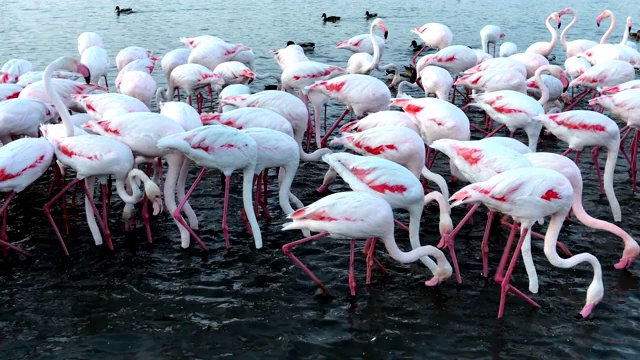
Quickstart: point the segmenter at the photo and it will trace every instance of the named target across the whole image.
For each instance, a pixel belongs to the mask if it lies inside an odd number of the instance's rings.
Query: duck
[[[296,44],[293,40],[292,42],[291,40],[287,42],[287,46],[292,45],[297,45],[301,47],[304,51],[313,51],[315,47],[315,43],[313,42],[308,42],[298,43]]]
[[[335,22],[341,19],[340,18],[339,16],[327,16],[326,13],[323,13],[321,17],[322,17],[324,22]]]
[[[637,30],[634,34],[633,32],[629,34],[629,37],[636,40],[640,40],[640,30]]]
[[[366,11],[365,13],[365,17],[368,19],[374,18],[378,16],[378,14],[376,13],[369,13],[369,11]]]
[[[422,47],[418,45],[418,44],[416,40],[412,40],[410,47],[411,47],[414,52],[417,51],[419,51]]]
[[[124,14],[130,14],[134,12],[131,8],[125,8],[121,9],[118,5],[117,7],[116,5],[115,10],[117,13],[117,15]]]

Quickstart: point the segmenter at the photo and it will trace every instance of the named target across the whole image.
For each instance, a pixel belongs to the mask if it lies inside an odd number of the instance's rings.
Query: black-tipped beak
[[[385,31],[384,35],[384,39],[386,40],[388,36],[388,31]]]
[[[631,27],[629,27],[629,32],[631,32]]]
[[[600,25],[600,23],[598,21],[597,24],[598,28]]]
[[[84,77],[84,78],[86,82],[86,84],[89,84],[90,82],[90,73],[89,75]]]
[[[560,29],[561,25],[561,23],[558,23],[557,28]]]

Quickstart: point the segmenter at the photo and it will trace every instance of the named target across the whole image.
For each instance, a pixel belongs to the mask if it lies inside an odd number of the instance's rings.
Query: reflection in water
[[[625,358],[639,352],[637,263],[628,271],[613,270],[622,245],[608,234],[573,223],[560,235],[573,252],[593,251],[603,265],[606,292],[592,319],[576,319],[591,273],[586,264],[570,270],[554,268],[543,258],[542,243],[534,240],[533,247],[541,283],[540,292],[533,298],[543,307],[535,310],[513,296],[508,297],[505,320],[496,320],[500,286],[481,277],[480,244],[484,226],[467,226],[461,233],[457,250],[464,282],[460,287],[451,280],[435,290],[422,286],[427,269],[418,264],[400,265],[378,252],[390,275],[373,272],[372,285],[364,285],[365,257],[356,255],[357,296],[351,299],[347,283],[349,243],[326,238],[298,251],[300,256],[332,290],[334,298],[316,296],[314,284],[281,252],[281,246],[300,235],[279,231],[285,221],[275,201],[271,201],[272,221],[260,220],[266,247],[258,251],[239,221],[230,228],[233,248],[225,250],[220,224],[222,203],[220,178],[209,175],[191,199],[202,226],[198,232],[211,251],[203,254],[198,248],[180,249],[170,216],[164,213],[152,220],[154,244],[146,244],[143,226],[126,235],[118,218],[110,222],[116,248],[113,253],[94,246],[82,212],[71,211],[73,228],[67,238],[72,258],[64,258],[41,209],[51,177],[40,179],[28,193],[21,194],[10,210],[10,240],[36,255],[35,260],[18,257],[0,258],[0,326],[2,333],[0,351],[6,359],[133,358],[328,358],[529,358],[542,353],[547,358]],[[28,59],[40,70],[61,54],[76,55],[76,37],[85,30],[101,33],[112,60],[119,50],[130,45],[146,46],[160,55],[181,46],[178,37],[210,34],[253,47],[259,72],[280,71],[268,50],[279,48],[290,39],[316,42],[315,52],[307,54],[312,60],[345,66],[351,53],[334,47],[338,42],[368,31],[368,22],[361,19],[365,9],[381,13],[390,33],[383,61],[407,65],[414,52],[406,45],[416,38],[409,30],[428,22],[440,21],[453,29],[455,43],[480,48],[479,30],[488,23],[498,24],[521,50],[536,41],[546,40],[545,17],[555,9],[542,2],[505,2],[458,1],[433,3],[429,2],[352,2],[346,7],[340,2],[242,1],[203,7],[201,2],[136,1],[136,14],[116,17],[111,4],[74,0],[59,2],[4,0],[3,5],[3,45],[0,49],[0,63],[12,58]],[[623,18],[637,10],[631,2],[569,2],[561,6],[575,6],[582,18],[568,38],[598,38],[605,31],[593,25],[593,19],[606,7]],[[322,163],[302,163],[292,190],[306,205],[322,197],[315,192],[327,167]],[[622,228],[629,230],[638,222],[637,201],[628,188],[628,165],[620,160],[614,179],[623,214]],[[594,216],[610,221],[606,199],[600,198],[592,162],[580,163],[585,181],[585,207]],[[495,268],[509,232],[495,224],[490,245],[490,264]],[[432,244],[438,237],[435,207],[427,207],[423,216],[421,236]],[[232,182],[230,210],[241,208],[239,176]],[[566,145],[544,136],[540,151],[560,152]],[[324,24],[319,16],[323,12],[342,15],[341,22]],[[331,101],[328,116],[336,120],[344,107]],[[408,248],[407,234],[398,229],[399,247]],[[558,44],[554,51],[557,65],[564,62],[564,52]],[[448,175],[446,161],[440,157],[434,169]],[[518,285],[527,284],[520,266],[513,281]],[[252,86],[256,92],[269,83],[257,79]],[[618,43],[623,29],[619,24],[611,40]],[[471,121],[482,122],[481,113],[470,112]],[[330,190],[343,191],[347,187],[339,181]],[[164,87],[164,77],[155,72],[157,84]],[[113,214],[120,212],[123,205],[114,201]],[[406,214],[398,212],[398,219],[407,222]],[[452,193],[463,184],[451,184]],[[111,78],[117,73],[112,61]],[[53,217],[61,222],[59,209]],[[462,214],[454,212],[455,223]],[[486,217],[478,214],[477,223]]]

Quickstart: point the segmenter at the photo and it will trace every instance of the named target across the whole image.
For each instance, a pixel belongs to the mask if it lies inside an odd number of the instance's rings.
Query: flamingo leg
[[[6,232],[8,211],[8,207],[11,200],[18,194],[14,191],[12,191],[7,194],[5,201],[0,209],[0,214],[2,214],[3,218],[2,228],[0,238],[0,244],[3,248],[4,255],[7,256],[7,250],[10,249],[14,250],[30,258],[32,255],[20,248],[8,242],[8,238]]]
[[[631,157],[632,162],[631,166],[632,178],[632,192],[635,193],[636,191],[637,170],[638,152],[638,141],[640,137],[640,130],[636,129],[632,142],[631,147],[632,156]]]
[[[475,204],[468,212],[462,220],[458,224],[450,234],[442,236],[440,241],[437,247],[439,248],[448,247],[455,272],[456,272],[456,278],[459,284],[463,283],[462,282],[461,276],[454,248],[454,243],[455,237],[465,223],[469,221],[475,211],[479,208],[480,204]]]
[[[225,239],[226,248],[228,249],[230,248],[228,228],[227,220],[228,210],[229,193],[230,187],[230,176],[226,174],[225,179],[225,193],[224,198],[223,213],[222,228]]]
[[[59,199],[72,187],[77,184],[81,180],[76,178],[68,184],[57,194],[48,202],[45,204],[43,209],[53,228],[59,240],[64,251],[65,255],[69,256],[69,253],[64,242],[56,224],[52,217],[50,213],[50,209],[53,204]]]
[[[494,130],[486,135],[485,138],[488,138],[493,136],[498,132],[504,128],[505,128],[506,125],[504,124],[502,124],[499,126]]]
[[[181,212],[186,203],[197,185],[201,180],[204,175],[207,171],[207,168],[202,168],[202,170],[185,196],[177,207],[172,214],[175,220],[179,222],[182,226],[186,228],[189,232],[199,244],[203,250],[207,251],[208,249],[201,239],[196,235],[194,230],[189,226],[187,224],[184,218],[182,217]]]
[[[496,214],[496,212],[490,210],[488,213],[488,218],[481,246],[481,250],[483,263],[483,276],[488,278],[488,261],[489,249],[488,244],[491,225]]]
[[[507,293],[510,291],[521,297],[530,304],[535,307],[539,307],[539,305],[523,293],[510,285],[510,279],[520,254],[521,249],[526,235],[529,230],[528,228],[524,228],[515,249],[510,263],[504,278],[499,282],[501,285],[501,296],[499,308],[498,318],[502,318],[504,314],[504,308],[505,306]],[[514,237],[515,237],[515,232],[513,238],[510,235],[511,241],[508,245],[508,250],[505,247],[505,251],[509,251]],[[497,273],[496,277],[498,277]]]
[[[377,240],[376,238],[371,238],[366,241],[363,251],[366,255],[367,271],[367,280],[366,284],[369,285],[370,283],[371,273],[374,263],[378,268],[384,275],[388,275],[388,272],[375,256],[375,247]]]
[[[631,165],[631,159],[627,153],[624,147],[624,143],[625,143],[633,128],[627,125],[621,129],[621,134],[622,134],[619,147],[620,151],[624,156],[630,165]]]
[[[596,170],[598,182],[599,184],[600,194],[604,193],[602,177],[601,176],[601,171],[599,165],[598,157],[599,151],[601,147],[597,146],[592,149],[591,153],[592,153],[593,160]]]
[[[355,253],[355,240],[353,237],[351,240],[350,256],[349,269],[349,284],[351,292],[351,296],[355,296],[356,294],[356,286],[354,273]]]
[[[394,218],[394,222],[399,226],[404,229],[404,230],[409,231],[409,229],[406,225],[395,219]]]
[[[412,57],[411,62],[411,63],[415,68],[416,64],[416,58],[424,51],[427,46],[426,44]]]
[[[348,107],[339,118],[334,123],[328,132],[325,132],[325,134],[321,141],[320,147],[326,147],[327,145],[327,140],[329,136],[330,136],[340,123],[346,115],[350,111]]]
[[[292,252],[292,248],[303,244],[320,238],[325,237],[330,234],[327,232],[323,232],[318,234],[295,241],[287,244],[283,245],[282,249],[285,255],[286,255],[291,259],[317,284],[325,295],[330,295],[329,291],[321,281],[314,275],[312,271],[299,260]]]
[[[93,199],[92,195],[89,191],[84,181],[83,180],[80,184],[81,189],[85,195],[85,201],[89,201],[98,222],[103,231],[105,241],[107,245],[110,250],[114,250],[110,231],[106,220],[108,212],[107,203],[107,194],[106,189],[102,189],[101,193],[102,193],[103,216],[101,217]],[[106,185],[101,185],[101,187]]]
[[[508,216],[504,216],[501,220],[501,224],[506,227],[512,230],[515,226],[516,231],[520,229],[517,223],[513,224],[509,223],[508,218]],[[562,242],[558,241],[556,245],[558,249],[560,249],[567,257],[571,257],[573,256],[571,252],[569,250]],[[544,240],[545,236],[539,233],[530,230],[531,234],[535,237],[539,239]]]
[[[148,198],[146,194],[145,194],[142,199],[143,204],[142,215],[143,222],[145,226],[147,235],[148,243],[153,243],[151,230],[150,227],[150,219],[148,205]]]

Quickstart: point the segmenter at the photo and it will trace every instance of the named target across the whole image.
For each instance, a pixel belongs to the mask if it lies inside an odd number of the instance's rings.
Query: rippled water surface
[[[71,212],[72,230],[66,238],[72,257],[65,258],[41,209],[52,177],[49,173],[17,198],[9,210],[9,239],[34,254],[34,260],[12,255],[0,260],[0,359],[48,359],[305,358],[599,358],[637,358],[640,347],[638,263],[627,272],[613,269],[622,251],[622,242],[608,234],[572,222],[564,227],[560,238],[575,253],[592,251],[604,266],[605,297],[588,320],[577,318],[593,271],[585,264],[569,270],[552,267],[543,255],[541,241],[534,242],[533,252],[540,277],[540,292],[532,297],[543,306],[536,310],[513,296],[508,297],[505,319],[496,320],[500,287],[481,277],[480,245],[486,216],[478,211],[473,226],[467,226],[458,238],[457,249],[464,282],[460,287],[452,279],[436,289],[423,287],[427,269],[418,264],[400,265],[378,251],[379,256],[391,274],[385,277],[374,270],[372,285],[364,285],[364,256],[356,256],[357,297],[351,297],[347,286],[349,242],[324,239],[294,250],[335,294],[331,299],[315,296],[316,286],[281,250],[281,245],[299,238],[300,232],[280,232],[283,216],[274,200],[269,204],[273,220],[260,219],[265,246],[258,251],[239,220],[241,177],[233,179],[230,221],[232,249],[225,249],[221,229],[222,190],[219,176],[210,172],[191,200],[201,223],[199,234],[211,250],[204,254],[193,243],[189,250],[179,249],[179,233],[165,212],[151,221],[155,244],[147,244],[141,223],[133,233],[125,234],[119,215],[123,206],[115,200],[110,223],[116,248],[114,252],[93,245],[82,211]],[[620,17],[612,41],[620,41],[625,16],[640,17],[634,2],[466,1],[233,1],[212,3],[204,1],[29,1],[3,0],[0,28],[0,63],[12,58],[29,59],[39,70],[61,55],[76,55],[76,37],[83,31],[99,32],[112,59],[126,45],[143,45],[161,55],[179,46],[178,37],[210,34],[251,46],[257,56],[256,67],[260,73],[280,70],[268,50],[283,47],[287,40],[316,42],[316,51],[307,55],[313,60],[345,66],[351,52],[335,49],[336,43],[369,30],[364,11],[377,12],[390,30],[383,62],[408,63],[412,54],[408,43],[416,38],[409,30],[428,22],[443,22],[454,31],[454,43],[479,47],[479,30],[486,24],[497,24],[522,51],[533,42],[550,40],[543,20],[560,6],[575,6],[582,18],[569,38],[597,38],[605,31],[595,26],[595,17],[607,7]],[[637,196],[630,191],[628,164],[621,155],[616,169],[615,189],[623,211],[622,228],[636,235],[640,218]],[[315,191],[327,166],[322,163],[302,163],[292,191],[307,205],[322,196]],[[593,164],[586,155],[580,165],[585,179],[585,207],[593,216],[612,221],[606,199],[598,195]],[[422,243],[437,243],[437,210],[430,205],[422,218]],[[508,233],[496,222],[491,236],[491,265],[494,270]],[[567,145],[545,136],[539,150],[561,152]],[[519,266],[512,282],[526,289],[525,272]],[[134,7],[135,14],[116,17],[113,7]],[[341,22],[322,24],[320,14],[343,16]],[[408,249],[407,234],[398,228],[396,234],[401,247]],[[331,102],[329,117],[335,120],[343,107]],[[446,160],[440,157],[434,169],[448,175]],[[561,46],[555,47],[556,64],[565,61]],[[330,190],[343,191],[347,187],[339,180]],[[464,215],[460,209],[453,211],[454,223]],[[260,91],[267,82],[255,82],[254,91]],[[154,75],[160,85],[165,81],[158,70]],[[61,225],[62,215],[57,209],[53,215]],[[112,61],[111,84],[117,72]],[[450,183],[452,193],[462,185]],[[479,119],[479,113],[470,112],[471,119]],[[408,221],[404,213],[398,213],[399,220]]]

